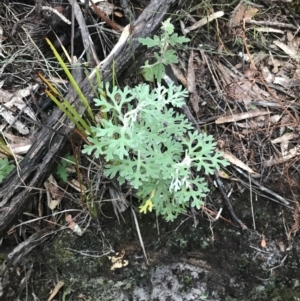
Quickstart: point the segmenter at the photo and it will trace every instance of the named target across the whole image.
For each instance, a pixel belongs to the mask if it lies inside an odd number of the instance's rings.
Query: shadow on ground
[[[15,276],[5,300],[48,300],[51,292],[61,280],[64,284],[52,300],[165,300],[275,300],[300,300],[300,292],[299,257],[300,245],[298,241],[287,240],[284,226],[286,217],[278,204],[260,198],[254,205],[256,230],[241,230],[221,220],[214,222],[210,221],[205,216],[198,216],[199,224],[195,228],[192,217],[182,217],[173,223],[166,223],[150,215],[139,217],[139,224],[148,258],[148,264],[144,257],[135,226],[129,210],[123,214],[124,220],[118,225],[115,218],[105,219],[100,223],[96,222],[80,237],[66,230],[58,232],[52,239],[31,252],[13,272]],[[240,213],[240,217],[248,227],[253,229],[252,217],[246,194],[234,202],[235,210]],[[119,268],[113,269],[113,264],[118,264]],[[225,209],[223,216],[229,216]],[[262,241],[267,244],[262,248]]]

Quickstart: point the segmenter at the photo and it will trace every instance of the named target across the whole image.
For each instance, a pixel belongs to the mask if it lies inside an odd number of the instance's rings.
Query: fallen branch
[[[239,224],[242,229],[243,230],[249,229],[248,228],[236,215],[231,203],[230,202],[229,198],[226,193],[224,189],[224,186],[218,174],[218,172],[215,172],[215,179],[218,187],[221,193],[223,200],[225,203],[233,219]]]

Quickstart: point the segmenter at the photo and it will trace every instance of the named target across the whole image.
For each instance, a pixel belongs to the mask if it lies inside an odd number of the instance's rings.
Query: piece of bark
[[[0,185],[0,238],[4,236],[6,232],[26,206],[34,197],[40,187],[53,171],[56,166],[56,160],[59,156],[63,156],[69,149],[69,142],[67,138],[71,139],[75,125],[67,119],[59,109],[55,109],[52,115],[46,125],[61,132],[61,134],[55,133],[47,128],[42,128],[36,136],[35,141],[25,157],[20,164],[20,170],[15,169]],[[159,28],[167,12],[170,13],[179,8],[180,0],[153,0],[145,9],[138,19],[132,24],[130,36],[124,45],[117,50],[101,67],[102,80],[105,82],[110,82],[113,74],[121,79],[127,68],[133,64],[133,57],[138,54],[144,47],[138,42],[138,38],[151,37]],[[79,83],[82,91],[91,104],[94,94],[91,86],[90,81],[96,86],[97,80],[94,75],[90,80],[86,79]],[[77,96],[74,100],[73,105],[81,116],[84,112],[85,108]],[[74,95],[71,88],[70,91],[65,97],[68,101],[73,100]]]

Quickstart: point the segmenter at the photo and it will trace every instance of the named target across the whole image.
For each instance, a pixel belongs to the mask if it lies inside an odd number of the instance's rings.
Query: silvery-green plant
[[[142,212],[152,211],[152,207],[167,220],[173,220],[190,205],[199,209],[209,191],[204,175],[212,174],[214,170],[227,165],[227,161],[222,158],[221,154],[214,151],[216,146],[212,136],[196,132],[184,115],[176,112],[173,108],[182,106],[189,92],[179,87],[172,86],[166,87],[159,84],[157,88],[152,89],[146,84],[141,84],[133,88],[126,87],[122,89],[106,86],[106,93],[100,93],[100,99],[95,99],[96,106],[100,106],[105,114],[111,117],[104,120],[95,127],[91,127],[93,134],[88,139],[92,145],[85,145],[83,152],[96,157],[102,156],[107,163],[104,172],[106,176],[112,178],[116,177],[121,184],[127,182],[137,191],[137,195],[144,204],[140,207]]]

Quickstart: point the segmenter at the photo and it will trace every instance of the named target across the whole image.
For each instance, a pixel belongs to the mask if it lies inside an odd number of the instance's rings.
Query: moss
[[[55,237],[51,247],[46,251],[48,255],[48,262],[53,268],[63,273],[66,284],[70,285],[78,279],[84,278],[88,279],[99,273],[102,269],[109,270],[110,268],[110,263],[106,256],[103,256],[103,251],[102,244],[99,238],[90,231],[86,231],[83,236],[79,237],[71,233],[65,232]]]
[[[300,1],[298,0],[293,0],[293,1],[289,3],[285,3],[284,5],[288,5],[287,6],[291,12],[299,15],[300,13]]]

